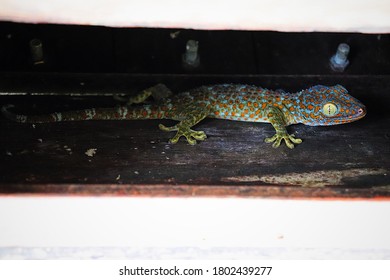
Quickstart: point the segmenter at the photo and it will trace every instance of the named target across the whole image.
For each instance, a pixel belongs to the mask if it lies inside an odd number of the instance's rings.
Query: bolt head
[[[330,66],[333,71],[338,72],[343,72],[345,69],[349,64],[349,60],[347,58],[345,61],[341,61],[337,59],[337,55],[334,55],[330,60]]]

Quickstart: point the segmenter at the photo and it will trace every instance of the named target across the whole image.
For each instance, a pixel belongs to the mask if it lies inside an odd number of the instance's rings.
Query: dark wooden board
[[[174,146],[166,142],[173,134],[160,131],[157,127],[158,123],[173,124],[168,120],[76,122],[32,125],[14,123],[2,118],[0,122],[0,145],[1,193],[45,193],[183,195],[240,195],[294,197],[363,197],[390,198],[390,94],[390,76],[289,76],[147,75],[25,74],[23,84],[18,84],[22,74],[1,74],[0,79],[2,91],[19,92],[28,89],[34,92],[63,92],[82,93],[89,92],[114,93],[125,89],[133,93],[139,88],[163,82],[176,91],[199,85],[223,82],[237,82],[255,84],[275,89],[280,88],[293,91],[317,84],[333,85],[339,83],[348,88],[351,94],[361,100],[368,107],[368,114],[364,119],[350,124],[326,127],[312,127],[300,125],[289,126],[289,130],[305,140],[292,151],[285,146],[275,149],[262,140],[274,133],[271,125],[208,119],[199,124],[196,128],[206,132],[209,139],[193,147],[182,140]],[[110,97],[96,96],[92,97],[40,96],[1,96],[0,103],[16,103],[20,111],[41,112],[64,108],[75,108],[114,103]],[[85,152],[90,148],[97,149],[93,157],[86,156]],[[85,81],[84,85],[80,88],[80,81]]]

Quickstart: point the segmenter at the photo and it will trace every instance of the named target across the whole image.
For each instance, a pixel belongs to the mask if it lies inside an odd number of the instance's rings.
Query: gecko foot
[[[204,131],[196,131],[189,128],[190,127],[176,125],[171,127],[167,127],[161,124],[160,123],[159,128],[164,131],[177,131],[176,135],[168,141],[173,144],[178,142],[179,138],[182,136],[184,136],[189,144],[194,145],[198,142],[195,140],[197,140],[201,141],[206,139],[207,137]]]
[[[267,143],[271,143],[274,142],[272,146],[275,148],[279,147],[281,143],[281,142],[283,138],[288,148],[292,149],[294,148],[294,144],[298,144],[302,143],[302,139],[296,138],[295,138],[294,134],[288,135],[290,134],[284,133],[286,134],[275,134],[273,137],[265,138],[265,142]]]

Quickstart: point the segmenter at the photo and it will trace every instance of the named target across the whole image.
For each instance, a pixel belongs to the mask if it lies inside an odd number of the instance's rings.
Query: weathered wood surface
[[[167,120],[76,122],[31,125],[14,123],[2,118],[0,122],[1,133],[0,138],[0,192],[4,194],[17,193],[49,193],[163,195],[228,195],[294,197],[363,197],[390,198],[390,94],[390,76],[384,76],[250,76],[225,76],[115,75],[25,75],[25,83],[17,84],[17,74],[1,75],[2,91],[21,92],[29,88],[29,92],[64,92],[68,90],[73,93],[94,92],[99,93],[120,92],[126,89],[131,92],[161,82],[176,91],[203,84],[222,82],[238,82],[255,84],[274,89],[281,88],[293,91],[317,84],[333,85],[338,83],[344,86],[367,106],[368,114],[364,119],[350,124],[326,127],[312,127],[300,125],[289,126],[289,131],[305,140],[292,151],[285,146],[274,149],[262,139],[275,133],[269,124],[238,122],[208,119],[199,124],[197,128],[206,132],[209,139],[193,147],[183,140],[174,146],[166,142],[173,134],[160,131],[157,126],[160,122],[168,125],[174,122]],[[88,107],[102,104],[113,105],[112,97],[71,97],[1,96],[0,103],[17,103],[20,111],[45,112],[56,109]],[[88,149],[96,149],[96,154],[89,156],[85,155]],[[85,83],[80,89],[80,81]]]

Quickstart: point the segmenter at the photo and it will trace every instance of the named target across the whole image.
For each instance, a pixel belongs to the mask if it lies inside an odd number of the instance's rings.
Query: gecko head
[[[300,99],[300,106],[302,113],[302,123],[315,126],[322,125],[326,126],[329,125],[334,125],[352,122],[362,118],[366,115],[366,108],[360,101],[348,94],[348,91],[343,86],[339,85],[329,87],[318,85],[301,92]]]

